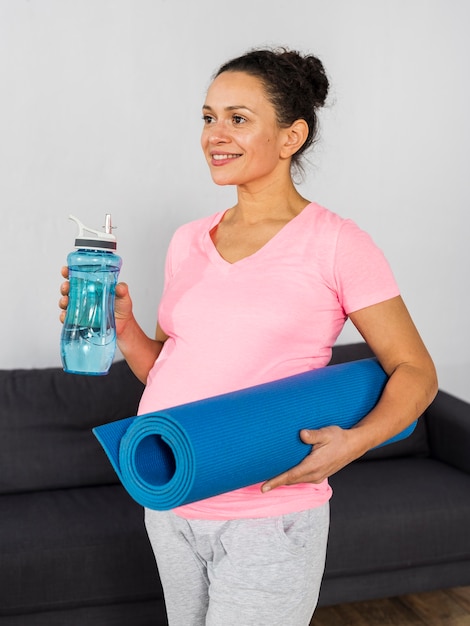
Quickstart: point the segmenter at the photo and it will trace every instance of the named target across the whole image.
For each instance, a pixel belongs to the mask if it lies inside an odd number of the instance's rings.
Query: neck
[[[302,196],[297,190],[291,181],[290,184],[280,189],[278,185],[274,184],[264,188],[247,188],[243,186],[237,187],[237,203],[233,208],[231,212],[231,218],[234,220],[249,223],[254,223],[271,219],[286,221],[293,218],[305,208],[309,201]]]

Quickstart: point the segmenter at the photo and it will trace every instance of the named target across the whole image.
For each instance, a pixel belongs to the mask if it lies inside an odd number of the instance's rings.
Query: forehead
[[[230,107],[241,106],[249,108],[254,111],[267,107],[272,108],[270,101],[268,100],[264,86],[260,79],[244,72],[239,72],[225,71],[214,79],[209,88],[206,95],[205,105],[212,108],[219,107]]]

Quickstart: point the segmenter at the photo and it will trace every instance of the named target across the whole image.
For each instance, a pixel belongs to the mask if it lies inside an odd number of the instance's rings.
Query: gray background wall
[[[75,226],[67,219],[70,212],[90,226],[101,227],[106,212],[112,213],[124,266],[121,275],[131,286],[137,316],[148,334],[154,331],[165,252],[171,234],[179,224],[233,204],[235,190],[213,186],[199,148],[200,109],[211,74],[225,59],[258,45],[285,45],[320,55],[332,81],[331,97],[321,119],[321,139],[312,155],[302,192],[368,230],[389,257],[409,308],[437,364],[441,386],[470,401],[470,368],[469,227],[468,194],[470,129],[469,113],[470,3],[466,0],[242,0],[232,3],[208,0],[0,0],[0,89],[1,331],[0,368],[53,366],[59,364],[58,288],[61,281],[59,270],[74,242]],[[347,326],[340,341],[358,339],[354,329]]]

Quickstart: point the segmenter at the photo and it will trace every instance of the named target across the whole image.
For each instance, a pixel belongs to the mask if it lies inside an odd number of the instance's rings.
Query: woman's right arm
[[[167,337],[157,323],[156,338],[152,339],[146,335],[135,319],[132,310],[132,301],[130,297],[127,284],[123,283],[119,283],[116,287],[115,314],[117,341],[120,350],[127,362],[130,368],[141,382],[146,383],[149,372],[153,366],[160,352]]]
[[[127,284],[120,283],[116,285],[115,314],[117,342],[120,350],[131,369],[139,380],[145,384],[150,370],[153,366],[167,337],[158,324],[155,339],[148,337],[134,318],[132,302]],[[62,310],[60,317],[62,324],[65,319],[65,314],[68,304],[69,283],[67,279],[61,286],[61,297],[59,301],[59,306]],[[68,269],[65,265],[62,269],[62,276],[68,279]]]

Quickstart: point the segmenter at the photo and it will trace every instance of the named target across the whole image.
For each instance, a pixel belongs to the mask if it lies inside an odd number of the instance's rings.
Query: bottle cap
[[[104,232],[86,227],[79,219],[71,215],[68,217],[77,224],[79,231],[77,238],[75,240],[75,247],[89,249],[108,250],[112,251],[117,249],[116,237],[112,233],[111,215],[106,213],[105,218]]]

